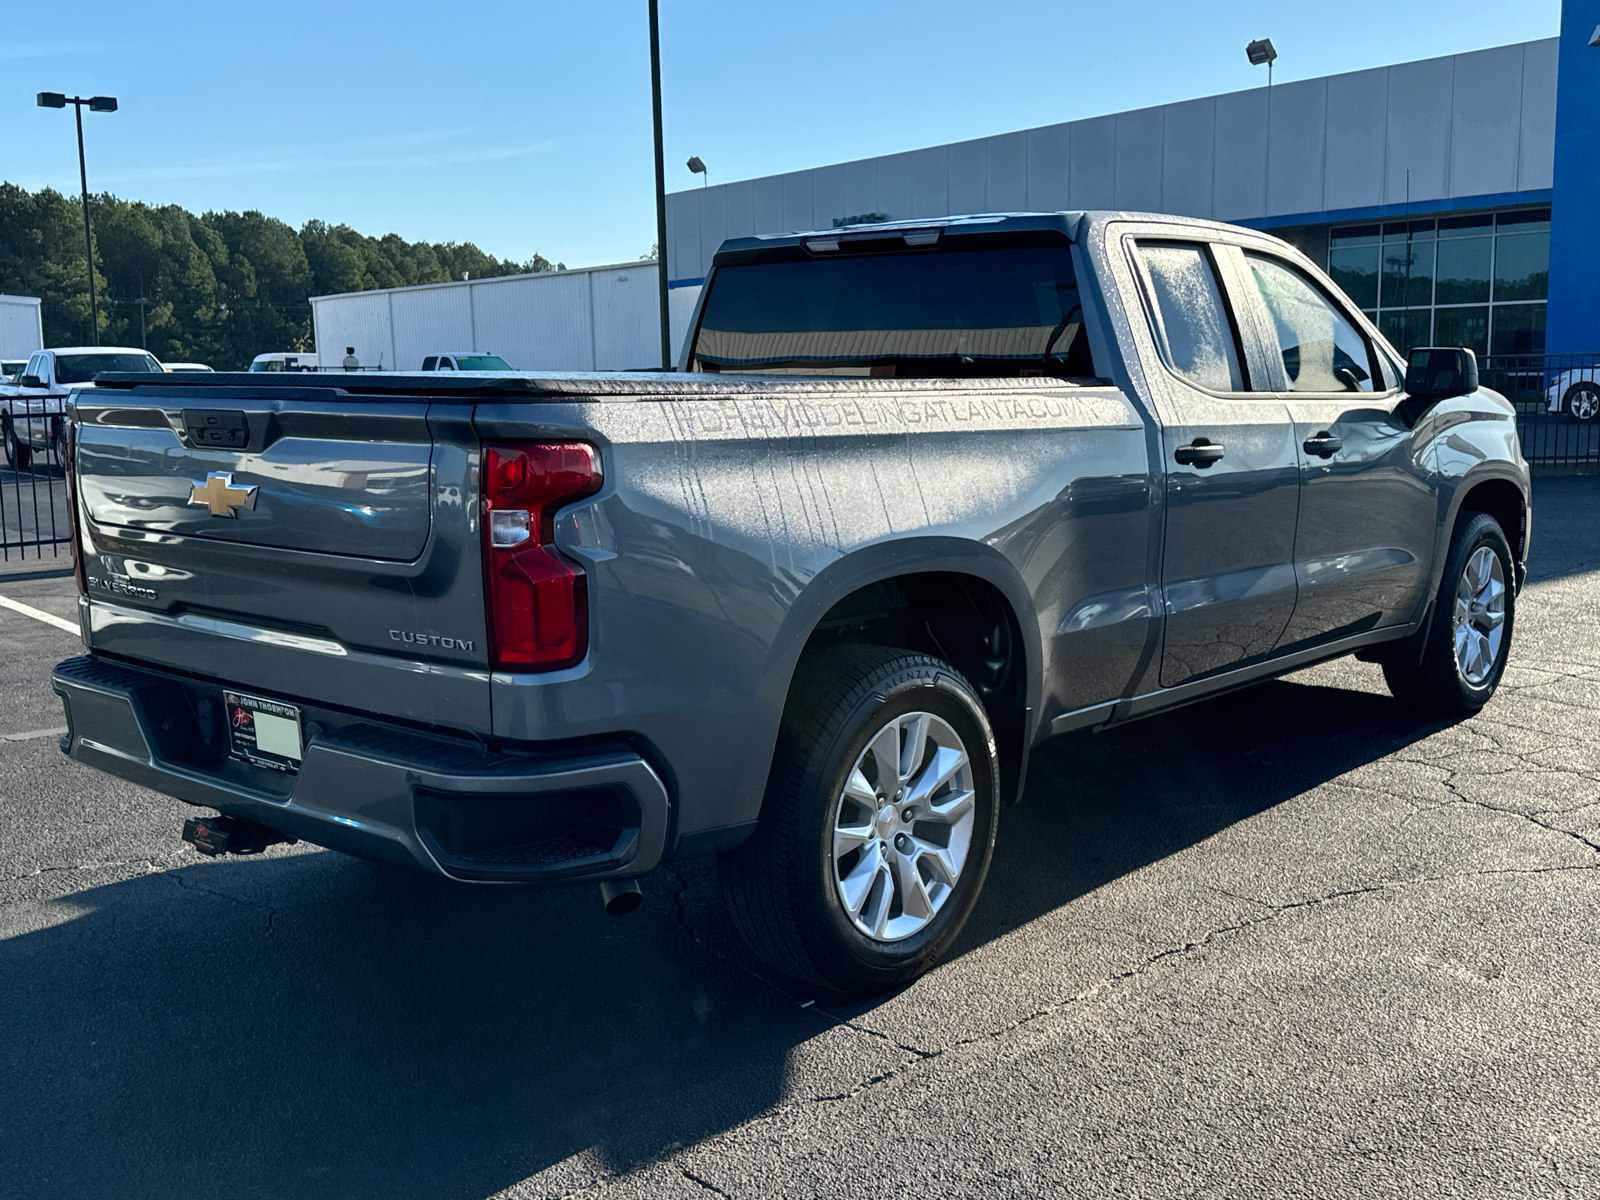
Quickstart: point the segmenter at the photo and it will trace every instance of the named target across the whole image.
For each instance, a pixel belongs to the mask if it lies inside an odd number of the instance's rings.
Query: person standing
[[[355,348],[352,346],[347,346],[345,355],[342,365],[344,370],[349,371],[360,371],[360,363],[355,354]]]

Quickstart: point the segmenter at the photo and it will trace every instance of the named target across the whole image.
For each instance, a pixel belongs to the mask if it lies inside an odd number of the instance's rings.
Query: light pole
[[[664,145],[661,98],[658,0],[649,0],[648,7],[652,92],[657,229],[657,254],[660,319],[660,344],[662,369],[670,371],[673,367],[670,325]]]
[[[63,108],[70,103],[75,109],[82,205],[86,244],[86,259],[91,310],[91,333],[94,345],[99,346],[97,306],[94,278],[95,272],[88,202],[82,122],[82,108],[86,105],[94,112],[117,112],[118,104],[116,97],[98,96],[89,98],[69,97],[61,93],[40,92],[36,97],[37,106],[51,108]]]
[[[704,162],[697,156],[691,156],[687,161],[686,166],[691,173],[702,175],[702,187],[708,185],[708,171]]]
[[[1263,217],[1270,215],[1270,157],[1272,112],[1271,103],[1272,70],[1277,53],[1269,37],[1250,41],[1246,48],[1247,58],[1251,65],[1266,65],[1268,69],[1268,81],[1266,97],[1267,115],[1265,137],[1265,155],[1263,189]]]

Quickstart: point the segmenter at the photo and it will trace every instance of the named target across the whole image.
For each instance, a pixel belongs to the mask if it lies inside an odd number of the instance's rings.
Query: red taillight
[[[574,665],[585,656],[588,633],[586,583],[582,569],[553,547],[555,511],[564,504],[596,492],[602,483],[598,452],[586,443],[485,444],[482,463],[482,515],[487,614],[493,664],[512,670],[550,670]]]

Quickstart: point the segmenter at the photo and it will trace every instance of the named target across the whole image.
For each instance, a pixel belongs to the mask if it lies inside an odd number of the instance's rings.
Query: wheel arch
[[[1042,687],[1043,649],[1031,593],[1013,564],[992,547],[965,539],[933,537],[883,543],[861,549],[831,564],[812,579],[789,610],[773,644],[766,675],[772,703],[781,711],[787,702],[802,656],[831,644],[855,641],[934,653],[964,672],[985,701],[1000,752],[1002,793],[1008,801],[1021,796]],[[966,621],[929,620],[931,614],[958,615],[965,611],[981,620],[1004,621],[1009,644],[1008,666],[992,681],[972,678],[978,653],[965,634],[979,628]]]
[[[1444,527],[1444,546],[1447,550],[1450,538],[1467,513],[1487,513],[1499,523],[1511,547],[1515,566],[1520,574],[1526,562],[1530,529],[1530,504],[1525,480],[1509,470],[1494,469],[1500,464],[1493,464],[1469,473],[1457,488],[1449,518]],[[1435,573],[1435,591],[1444,566],[1441,559]]]
[[[1500,522],[1511,545],[1519,585],[1524,574],[1531,517],[1527,474],[1508,461],[1490,459],[1466,472],[1449,492],[1441,495],[1441,515],[1426,598],[1416,618],[1418,632],[1429,623],[1445,568],[1450,544],[1464,512],[1487,512]]]

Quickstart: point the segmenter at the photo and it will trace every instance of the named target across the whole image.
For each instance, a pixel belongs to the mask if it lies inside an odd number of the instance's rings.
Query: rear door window
[[[1195,243],[1139,242],[1136,250],[1151,303],[1152,324],[1168,366],[1187,381],[1212,392],[1242,392],[1246,385],[1237,335],[1219,287],[1214,264],[1206,246]]]
[[[1070,246],[1056,245],[867,253],[721,266],[714,272],[705,302],[689,369],[699,372],[734,371],[806,375],[926,377],[1042,375],[1091,378],[1097,374],[1088,343]]]
[[[437,356],[429,356],[424,359],[421,369],[424,371],[432,371],[436,369],[438,361]]]

